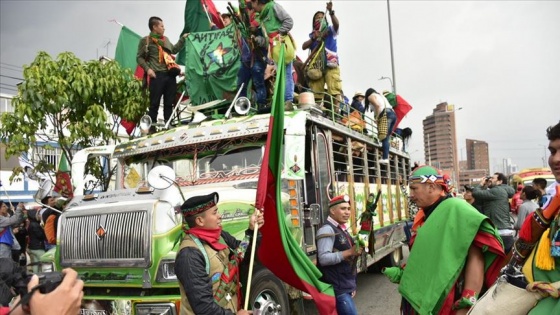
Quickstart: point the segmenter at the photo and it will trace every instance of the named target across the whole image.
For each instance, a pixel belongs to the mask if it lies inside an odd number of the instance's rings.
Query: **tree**
[[[28,66],[24,66],[24,80],[18,87],[18,94],[12,99],[13,113],[4,113],[0,119],[2,127],[0,131],[0,141],[7,144],[6,152],[7,156],[20,156],[37,147],[38,143],[57,143],[68,161],[72,160],[75,150],[92,146],[103,145],[119,142],[118,130],[120,118],[135,122],[145,113],[148,104],[146,95],[142,91],[142,82],[134,78],[132,71],[128,69],[123,69],[114,61],[101,62],[94,60],[84,62],[70,52],[62,52],[55,60],[45,52],[39,52],[34,61]],[[52,174],[57,166],[42,158],[36,161],[32,161],[36,172]],[[96,178],[103,179],[102,189],[106,190],[110,177],[103,176],[103,171],[98,162],[92,162],[88,169]],[[20,168],[15,168],[12,179],[24,171]],[[47,150],[53,146],[46,145]]]

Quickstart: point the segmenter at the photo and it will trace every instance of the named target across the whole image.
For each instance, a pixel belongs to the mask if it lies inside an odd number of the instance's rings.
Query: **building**
[[[433,111],[432,115],[427,116],[423,121],[425,159],[428,164],[440,169],[445,173],[449,174],[454,185],[458,182],[459,167],[456,140],[455,111],[454,105],[444,102],[437,105]]]
[[[467,170],[484,169],[488,172],[490,172],[489,159],[489,152],[488,143],[484,141],[471,139],[466,139],[467,165]]]

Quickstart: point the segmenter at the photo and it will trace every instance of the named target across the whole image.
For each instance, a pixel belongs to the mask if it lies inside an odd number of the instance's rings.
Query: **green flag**
[[[188,36],[185,46],[186,54],[186,61],[185,71],[187,88],[192,104],[197,105],[203,104],[218,99],[224,98],[225,92],[234,92],[237,87],[236,79],[238,71],[240,67],[240,52],[237,41],[235,39],[235,28],[231,25],[225,28],[212,31],[192,33]]]
[[[184,28],[181,34],[190,33],[211,31],[209,20],[208,16],[205,11],[201,0],[187,0],[185,5],[184,20],[185,21]],[[176,62],[181,65],[185,65],[186,59],[185,52],[184,48],[176,57]]]
[[[130,69],[134,72],[136,70],[137,64],[136,58],[139,42],[141,40],[141,36],[137,34],[125,26],[123,26],[119,36],[115,53],[115,60],[120,64],[121,68],[126,68]]]

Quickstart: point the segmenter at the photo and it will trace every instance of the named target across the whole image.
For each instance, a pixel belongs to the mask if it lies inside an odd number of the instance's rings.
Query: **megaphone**
[[[246,97],[240,97],[235,101],[234,105],[234,109],[237,114],[241,116],[245,115],[249,112],[251,107],[251,103],[249,99]]]
[[[143,134],[148,133],[150,128],[152,124],[152,120],[150,116],[149,115],[145,115],[141,117],[139,125],[140,127],[140,129]]]

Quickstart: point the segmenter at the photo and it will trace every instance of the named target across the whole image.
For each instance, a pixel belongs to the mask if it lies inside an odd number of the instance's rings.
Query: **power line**
[[[19,78],[11,76],[7,76],[7,75],[0,74],[0,77],[4,77],[12,79],[19,80],[23,81],[24,80],[23,78]]]
[[[17,69],[20,70],[22,69],[22,66],[19,66],[7,63],[1,62],[0,61],[0,65],[6,66],[8,67],[12,67]]]

